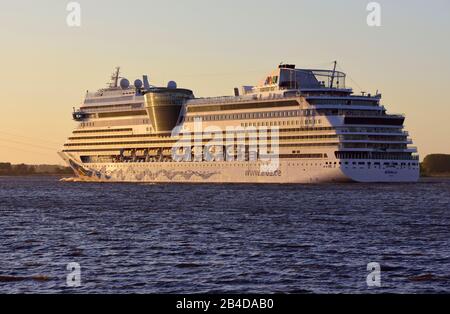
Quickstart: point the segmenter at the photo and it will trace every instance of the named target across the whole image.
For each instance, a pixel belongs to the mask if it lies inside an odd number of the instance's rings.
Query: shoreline
[[[44,173],[36,173],[32,174],[0,174],[0,178],[3,177],[39,177],[46,176],[44,177],[59,176],[59,177],[64,176],[73,175],[73,173],[54,174]]]

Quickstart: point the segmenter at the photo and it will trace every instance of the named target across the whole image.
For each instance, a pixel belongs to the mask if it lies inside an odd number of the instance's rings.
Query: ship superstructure
[[[204,98],[196,98],[191,90],[179,88],[173,80],[165,87],[151,86],[145,76],[131,86],[127,79],[120,79],[117,69],[108,88],[86,95],[84,103],[72,114],[78,125],[69,138],[60,154],[80,178],[87,180],[140,182],[203,182],[226,183],[304,183],[354,181],[363,182],[409,182],[418,180],[419,170],[417,151],[403,126],[405,118],[402,114],[388,114],[381,102],[381,93],[356,95],[345,84],[346,74],[336,70],[336,63],[332,70],[298,69],[293,65],[282,64],[255,86],[243,86],[240,90],[235,88],[233,96]]]

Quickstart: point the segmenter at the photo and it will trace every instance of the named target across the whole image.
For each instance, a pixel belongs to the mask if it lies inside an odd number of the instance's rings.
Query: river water
[[[412,184],[332,184],[310,185],[197,185],[84,183],[62,182],[56,177],[0,177],[0,293],[7,293],[255,293],[450,293],[450,179],[428,179]],[[366,280],[369,272],[366,265],[371,262],[380,263],[380,287],[368,287]],[[80,283],[76,288],[66,283],[71,271],[66,269],[68,263],[78,263]]]

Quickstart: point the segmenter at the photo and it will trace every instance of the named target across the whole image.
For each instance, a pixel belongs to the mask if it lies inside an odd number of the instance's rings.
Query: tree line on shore
[[[70,167],[68,167],[57,165],[38,165],[16,164],[12,164],[8,162],[0,162],[0,176],[12,176],[35,175],[67,175],[74,174]]]
[[[425,157],[423,161],[420,165],[421,175],[424,176],[450,176],[450,154],[430,154]]]

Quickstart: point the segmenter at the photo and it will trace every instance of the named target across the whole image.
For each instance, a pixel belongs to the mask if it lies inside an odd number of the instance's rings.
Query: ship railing
[[[404,113],[386,113],[387,116],[402,117],[406,117],[406,114]]]
[[[378,130],[366,129],[362,131],[358,130],[352,130],[340,129],[336,129],[336,134],[344,134],[353,133],[357,135],[359,134],[363,135],[367,133],[383,134],[396,135],[396,136],[400,135],[409,136],[409,132],[400,130],[393,129],[388,131],[382,131]]]
[[[81,108],[81,111],[88,113],[110,112],[112,112],[129,111],[143,109],[146,107],[142,105],[134,107],[133,106],[138,104],[124,104],[122,108],[122,104],[120,107],[115,107],[95,108],[89,108],[88,106],[84,107]]]
[[[386,135],[376,136],[376,139],[370,138],[371,139],[366,138],[373,135],[362,134],[356,133],[358,134],[346,134],[336,133],[336,134],[340,140],[345,141],[349,141],[349,142],[353,141],[368,142],[390,142],[388,143],[396,142],[403,143],[412,144],[412,139],[405,137],[400,133],[401,134],[392,134]],[[398,137],[402,137],[404,139],[399,139]]]
[[[356,112],[348,111],[344,113],[343,112],[342,116],[355,116],[374,117],[379,117],[398,118],[404,118],[405,116],[405,114],[400,113],[396,113],[392,114],[388,113],[384,114],[381,112],[378,114],[369,113],[354,111]]]
[[[287,96],[280,94],[270,94],[267,96],[258,95],[246,96],[233,96],[213,97],[199,98],[188,101],[187,105],[192,105],[215,104],[219,104],[233,102],[233,103],[238,102],[251,102],[263,100],[286,99],[297,99],[298,97],[297,95],[291,96]]]

